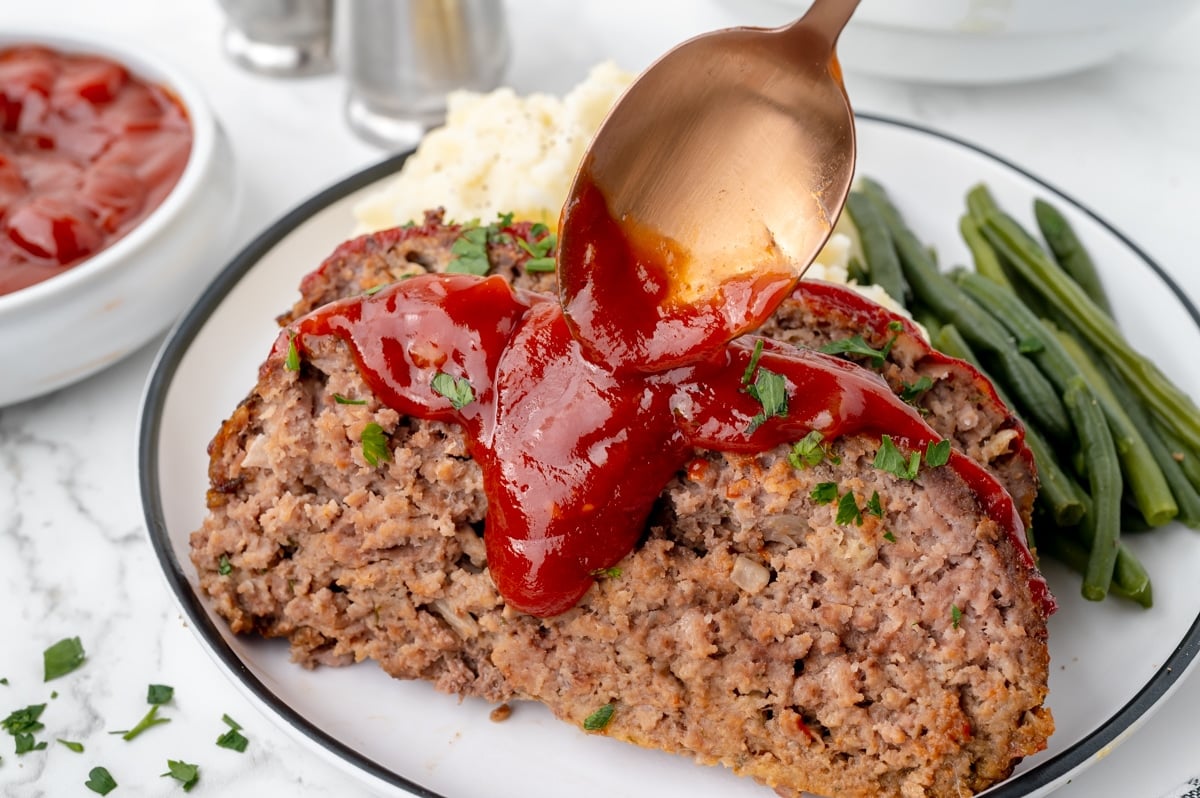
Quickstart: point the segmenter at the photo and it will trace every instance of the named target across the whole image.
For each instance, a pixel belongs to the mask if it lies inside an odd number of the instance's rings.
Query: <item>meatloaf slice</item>
[[[996,475],[1013,497],[1026,526],[1030,525],[1037,484],[1033,456],[1025,444],[1023,426],[998,397],[992,385],[970,364],[933,350],[913,323],[844,286],[804,280],[758,333],[786,342],[817,349],[857,336],[884,356],[878,362],[854,353],[844,356],[880,372],[894,391],[919,408],[935,431]],[[301,283],[301,298],[279,320],[283,325],[331,301],[356,294],[425,271],[444,271],[454,259],[453,245],[465,228],[445,222],[440,211],[428,211],[422,224],[365,235],[344,243]],[[496,227],[487,247],[491,272],[501,275],[520,288],[551,293],[558,291],[553,272],[526,272],[529,255],[517,242],[531,237],[530,224],[521,222]]]
[[[310,339],[300,371],[289,371],[280,351],[264,362],[258,383],[211,443],[209,514],[190,541],[201,588],[236,632],[288,638],[294,659],[307,666],[374,659],[394,677],[432,680],[440,690],[498,701],[536,699],[577,727],[600,706],[615,707],[604,734],[730,767],[791,797],[807,791],[830,796],[966,796],[1006,777],[1020,758],[1042,749],[1053,725],[1045,701],[1048,663],[1045,619],[1030,594],[1029,573],[1012,542],[951,468],[924,469],[911,481],[871,467],[880,442],[860,436],[834,440],[829,456],[813,467],[793,467],[786,446],[754,456],[702,452],[666,486],[642,544],[568,612],[544,621],[506,608],[487,571],[481,527],[487,509],[479,472],[457,427],[400,416],[369,393],[344,342],[331,337]],[[381,425],[392,459],[373,468],[364,458],[361,437],[368,423]],[[877,493],[879,513],[838,520],[840,503],[822,500],[819,486],[830,485],[864,509]]]

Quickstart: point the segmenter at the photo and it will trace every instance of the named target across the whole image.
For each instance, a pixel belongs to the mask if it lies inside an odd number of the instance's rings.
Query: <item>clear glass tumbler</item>
[[[223,44],[225,51],[234,62],[253,72],[279,77],[301,76],[327,72],[333,69],[333,22],[334,0],[218,0],[226,16]]]
[[[429,128],[441,123],[446,115],[446,93],[456,89],[487,91],[499,85],[509,61],[510,45],[503,0],[351,0],[340,5],[337,26],[340,63],[348,83],[345,113],[349,125],[363,140],[388,149],[412,148]]]

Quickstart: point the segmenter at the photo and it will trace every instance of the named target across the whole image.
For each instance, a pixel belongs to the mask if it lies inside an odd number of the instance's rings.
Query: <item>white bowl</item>
[[[214,115],[197,86],[172,65],[137,48],[113,43],[110,36],[7,29],[0,31],[0,49],[21,44],[40,44],[60,51],[92,53],[118,61],[140,77],[169,88],[185,108],[193,129],[192,149],[179,180],[161,204],[126,235],[88,259],[51,278],[0,297],[0,406],[39,396],[83,378],[119,360],[165,329],[195,297],[222,265],[216,248],[223,247],[235,205],[236,186],[231,148]]]
[[[1052,77],[1096,66],[1151,39],[1197,6],[1196,0],[862,0],[838,45],[839,58],[846,69],[893,79],[945,84],[994,84]],[[810,4],[809,0],[766,0],[787,16],[799,16]]]

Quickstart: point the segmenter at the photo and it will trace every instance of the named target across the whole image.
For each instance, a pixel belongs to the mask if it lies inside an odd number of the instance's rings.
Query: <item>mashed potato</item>
[[[513,213],[516,219],[541,222],[554,229],[576,171],[593,135],[633,76],[609,62],[594,67],[586,79],[562,98],[538,93],[519,98],[510,87],[483,94],[461,91],[449,95],[446,125],[430,132],[394,180],[356,205],[357,233],[371,232],[422,218],[424,210],[441,205],[449,220],[493,219],[500,213]],[[851,285],[869,298],[906,315],[905,311],[877,286],[858,286],[848,278],[848,264],[856,249],[856,234],[845,213],[827,244],[808,271],[806,277]]]
[[[394,181],[354,209],[362,233],[420,219],[427,208],[440,205],[446,209],[447,218],[461,221],[476,218],[487,220],[511,211],[517,219],[536,221],[555,227],[576,171],[593,134],[633,76],[608,62],[594,67],[587,79],[562,98],[538,93],[519,98],[510,87],[483,94],[456,91],[449,96],[446,125],[429,133]]]

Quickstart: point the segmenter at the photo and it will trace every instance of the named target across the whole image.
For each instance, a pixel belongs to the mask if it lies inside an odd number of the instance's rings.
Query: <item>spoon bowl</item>
[[[735,28],[713,32],[687,41],[658,60],[627,90],[596,134],[567,201],[560,226],[560,281],[566,313],[577,337],[592,356],[619,366],[637,358],[644,371],[674,366],[683,350],[703,339],[717,345],[761,324],[788,292],[827,240],[849,190],[855,162],[854,122],[834,51],[835,41],[859,0],[820,0],[796,23],[776,29]],[[585,219],[589,192],[602,198],[608,216],[630,240],[632,260],[627,276],[645,290],[654,311],[640,323],[636,341],[619,341],[600,329],[609,310],[627,311],[631,284],[624,282],[608,307],[603,285],[625,277],[595,257],[596,228]]]

